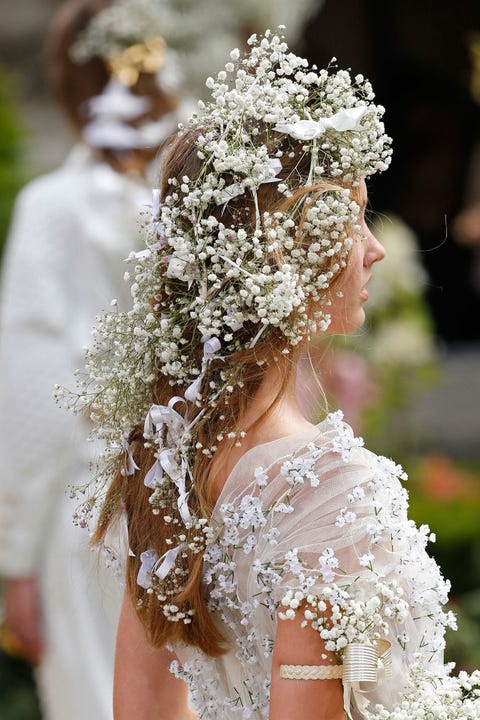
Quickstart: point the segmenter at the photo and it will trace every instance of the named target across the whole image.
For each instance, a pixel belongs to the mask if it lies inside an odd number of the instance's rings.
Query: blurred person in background
[[[119,308],[125,306],[130,292],[123,281],[124,263],[138,230],[138,212],[150,202],[145,178],[149,164],[166,136],[175,128],[178,99],[175,69],[165,42],[155,27],[148,42],[132,38],[131,47],[120,50],[108,63],[99,51],[81,62],[72,57],[72,48],[92,19],[111,5],[110,0],[69,0],[54,17],[46,44],[47,67],[52,88],[79,140],[60,168],[28,184],[17,199],[3,267],[0,319],[0,451],[2,458],[0,477],[0,574],[5,580],[5,623],[21,645],[24,653],[38,668],[39,691],[44,716],[50,720],[106,720],[112,717],[111,702],[115,629],[119,612],[121,588],[112,573],[104,572],[88,547],[88,541],[71,522],[76,508],[68,493],[69,486],[85,483],[94,452],[85,442],[90,427],[87,416],[67,420],[51,400],[54,382],[71,382],[72,374],[81,363],[82,347],[89,342],[92,317],[117,297]]]

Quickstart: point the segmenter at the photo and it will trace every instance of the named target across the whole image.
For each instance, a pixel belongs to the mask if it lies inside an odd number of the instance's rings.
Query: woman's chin
[[[343,335],[352,333],[361,328],[364,324],[366,318],[364,309],[361,306],[356,313],[347,318],[333,318],[327,331],[328,334],[334,334]]]

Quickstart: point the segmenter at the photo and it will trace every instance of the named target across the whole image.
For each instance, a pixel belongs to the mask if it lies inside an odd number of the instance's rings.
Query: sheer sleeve
[[[441,608],[447,599],[448,586],[435,563],[424,550],[431,533],[426,526],[418,528],[407,518],[408,498],[400,480],[406,479],[401,467],[364,449],[338,415],[330,421],[330,429],[318,442],[312,441],[300,454],[287,457],[268,469],[270,480],[262,493],[265,521],[256,549],[256,559],[252,567],[250,592],[254,592],[260,573],[268,573],[272,580],[272,600],[279,619],[289,621],[301,613],[305,624],[311,624],[324,639],[326,649],[335,655],[340,665],[363,647],[374,648],[375,681],[353,685],[357,712],[368,705],[369,694],[378,702],[401,690],[401,679],[406,677],[412,657],[421,655],[426,662],[441,662],[445,625],[451,624],[451,616]]]

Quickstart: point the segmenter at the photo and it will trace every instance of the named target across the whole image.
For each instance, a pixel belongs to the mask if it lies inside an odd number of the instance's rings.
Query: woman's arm
[[[186,683],[177,679],[169,672],[169,665],[176,657],[165,648],[155,649],[148,643],[142,626],[126,592],[125,594],[119,624],[116,649],[114,688],[114,720],[194,720],[197,715],[188,708]]]
[[[272,675],[270,705],[270,720],[345,720],[345,714],[343,708],[343,693],[341,680],[298,680],[280,678],[280,668],[281,664],[292,665],[326,665],[335,664],[331,654],[325,651],[324,643],[317,631],[309,626],[301,628],[302,614],[300,611],[296,619],[290,620],[279,620],[276,635],[272,663]]]

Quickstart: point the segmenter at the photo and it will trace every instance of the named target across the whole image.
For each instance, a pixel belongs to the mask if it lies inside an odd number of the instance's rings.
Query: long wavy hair
[[[180,593],[169,601],[182,608],[193,610],[192,622],[188,624],[168,620],[155,596],[136,584],[141,552],[147,547],[154,549],[159,557],[170,548],[166,541],[170,533],[160,516],[152,513],[149,503],[150,490],[144,486],[144,477],[155,461],[153,448],[144,446],[143,427],[138,427],[131,433],[129,444],[139,470],[131,477],[119,471],[110,486],[93,542],[102,541],[111,522],[122,512],[126,513],[131,554],[127,562],[127,590],[152,646],[181,642],[198,647],[209,656],[217,656],[226,651],[225,637],[208,610],[208,598],[202,583],[203,554],[189,553],[187,581]],[[211,363],[203,381],[202,388],[206,388],[219,362],[227,363],[234,375],[233,392],[224,392],[199,420],[197,440],[205,447],[218,446],[212,457],[197,449],[193,465],[194,490],[189,499],[190,508],[203,517],[209,517],[215,504],[219,479],[223,477],[229,455],[238,439],[227,435],[238,433],[241,420],[263,382],[267,369],[275,364],[282,378],[271,406],[246,430],[251,430],[265,418],[282,397],[296,367],[295,354],[288,340],[278,329],[272,328],[267,338],[258,342],[253,348],[243,350]],[[303,245],[310,243],[303,233],[303,222],[310,203],[304,201],[309,197],[312,201],[325,192],[338,190],[342,186],[326,177],[314,185],[305,186],[309,168],[298,144],[292,142],[297,152],[283,153],[280,178],[298,175],[298,187],[291,197],[286,198],[277,191],[275,183],[261,184],[258,193],[259,212],[294,211],[297,230],[296,243]],[[167,178],[198,177],[202,166],[197,154],[195,135],[190,131],[177,135],[164,155],[161,196],[164,200],[172,190]],[[255,221],[255,209],[252,201],[245,193],[229,202],[222,215],[222,222],[252,227]],[[151,402],[166,405],[172,396],[172,389],[167,377],[159,373]],[[246,334],[244,348],[260,329],[255,325],[240,331]],[[193,419],[200,410],[192,403],[189,409],[189,420]],[[285,261],[279,252],[275,259],[279,266]]]

